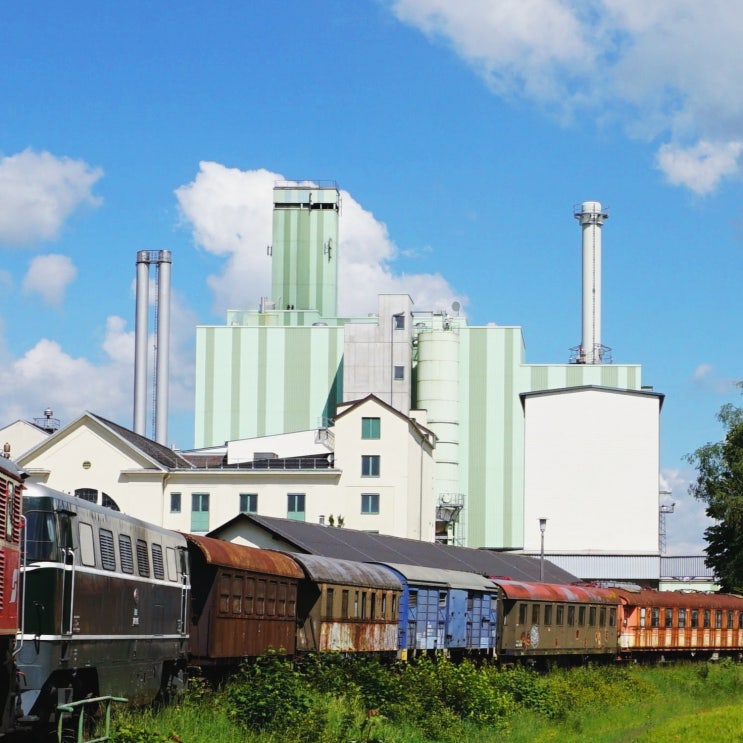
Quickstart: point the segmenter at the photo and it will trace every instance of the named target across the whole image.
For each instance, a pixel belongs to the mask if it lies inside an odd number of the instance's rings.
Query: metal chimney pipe
[[[158,260],[158,282],[156,342],[155,415],[155,423],[154,440],[160,444],[167,445],[169,386],[169,347],[170,325],[171,251],[159,251]]]
[[[587,201],[574,208],[574,216],[580,223],[582,230],[582,338],[578,356],[579,363],[594,364],[601,364],[604,348],[601,341],[601,230],[604,220],[608,218],[608,213],[602,211],[601,202]]]
[[[146,435],[147,361],[149,286],[149,251],[137,251],[136,270],[136,300],[135,333],[134,387],[133,428],[136,434]]]

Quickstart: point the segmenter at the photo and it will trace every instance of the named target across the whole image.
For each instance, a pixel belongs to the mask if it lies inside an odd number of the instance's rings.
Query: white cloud
[[[70,283],[76,278],[77,270],[68,256],[56,254],[50,254],[35,257],[32,261],[22,284],[24,292],[31,294],[35,293],[39,295],[44,303],[57,306],[61,304],[64,298],[65,292]]]
[[[685,148],[671,144],[664,145],[659,149],[656,162],[661,171],[665,174],[667,181],[673,185],[685,186],[699,195],[704,195],[714,190],[722,178],[736,174],[739,168],[738,161],[743,145],[740,141],[727,142],[714,144],[706,141],[700,141],[694,146]]]
[[[56,238],[68,217],[81,205],[98,206],[102,200],[93,195],[91,189],[104,173],[100,168],[93,168],[83,161],[26,149],[20,153],[0,159],[0,244],[23,245]]]
[[[208,277],[207,281],[215,296],[215,313],[227,309],[258,309],[260,296],[270,296],[271,288],[270,260],[266,250],[272,239],[272,190],[275,182],[284,179],[281,175],[264,170],[242,171],[205,161],[193,182],[177,189],[176,194],[184,220],[191,225],[196,243],[211,253],[226,258],[222,273]],[[449,306],[456,295],[440,274],[421,274],[399,275],[394,273],[393,266],[397,251],[387,232],[386,226],[367,211],[347,192],[341,192],[343,206],[340,222],[339,277],[339,311],[342,316],[364,315],[377,310],[377,293],[409,293],[419,308],[432,309]]]
[[[564,118],[581,111],[591,112],[602,122],[618,120],[632,136],[666,139],[656,162],[672,184],[687,187],[700,194],[710,192],[722,178],[738,172],[743,124],[743,56],[739,52],[743,29],[743,5],[730,4],[729,0],[657,0],[649,4],[643,0],[457,0],[389,0],[390,8],[400,20],[449,45],[500,95],[517,95],[553,110]]]

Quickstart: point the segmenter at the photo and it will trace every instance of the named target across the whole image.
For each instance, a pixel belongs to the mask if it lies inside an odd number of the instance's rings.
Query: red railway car
[[[0,730],[4,731],[12,727],[11,716],[14,706],[15,670],[13,660],[13,652],[16,635],[19,629],[19,582],[22,494],[25,475],[10,459],[0,456]]]
[[[615,589],[620,601],[620,648],[622,653],[635,657],[648,656],[712,656],[722,654],[739,654],[743,648],[743,597],[735,595],[704,592],[676,592],[647,589],[629,590]]]

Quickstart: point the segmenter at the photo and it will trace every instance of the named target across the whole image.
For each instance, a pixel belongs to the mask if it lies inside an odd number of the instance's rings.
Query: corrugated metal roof
[[[400,573],[410,583],[437,585],[460,589],[486,591],[494,591],[495,587],[492,581],[475,573],[412,565],[384,563]]]
[[[318,582],[333,583],[384,589],[401,590],[402,585],[399,579],[390,571],[381,566],[354,561],[330,558],[323,556],[292,553],[291,557],[303,566],[309,578]]]
[[[578,586],[568,585],[557,585],[544,583],[496,580],[497,585],[502,589],[508,599],[525,599],[555,602],[586,602],[612,604],[617,603],[615,592],[611,590],[589,585]]]
[[[224,529],[238,527],[241,520],[258,527],[294,546],[294,551],[362,562],[417,565],[434,568],[472,572],[489,577],[498,576],[521,580],[540,580],[540,559],[525,555],[446,545],[365,532],[344,528],[335,528],[294,520],[248,514],[240,514],[209,534],[216,536]],[[552,583],[571,583],[576,581],[576,576],[546,559],[544,565],[545,581]]]
[[[206,537],[184,533],[185,538],[199,549],[205,557],[207,563],[227,567],[301,579],[305,575],[297,563],[289,557],[281,553],[269,550],[264,550]]]

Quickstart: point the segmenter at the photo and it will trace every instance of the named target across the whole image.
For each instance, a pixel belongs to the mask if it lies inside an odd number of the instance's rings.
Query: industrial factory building
[[[581,552],[602,549],[658,558],[659,415],[663,396],[643,388],[639,364],[612,364],[610,351],[601,340],[601,231],[607,215],[598,202],[584,202],[574,210],[581,228],[584,275],[582,337],[568,364],[526,364],[521,327],[470,326],[456,302],[452,307],[418,308],[408,295],[382,295],[368,317],[346,318],[337,315],[338,255],[343,248],[339,227],[340,193],[335,184],[302,185],[282,182],[274,190],[271,298],[256,298],[256,310],[229,310],[225,325],[197,327],[195,447],[223,446],[225,442],[311,430],[329,430],[342,403],[372,395],[413,420],[417,410],[425,411],[425,424],[436,436],[434,484],[438,539],[463,546],[534,550],[540,548],[540,519],[547,519],[547,547]],[[371,484],[375,475],[362,472],[362,451],[357,466]]]

